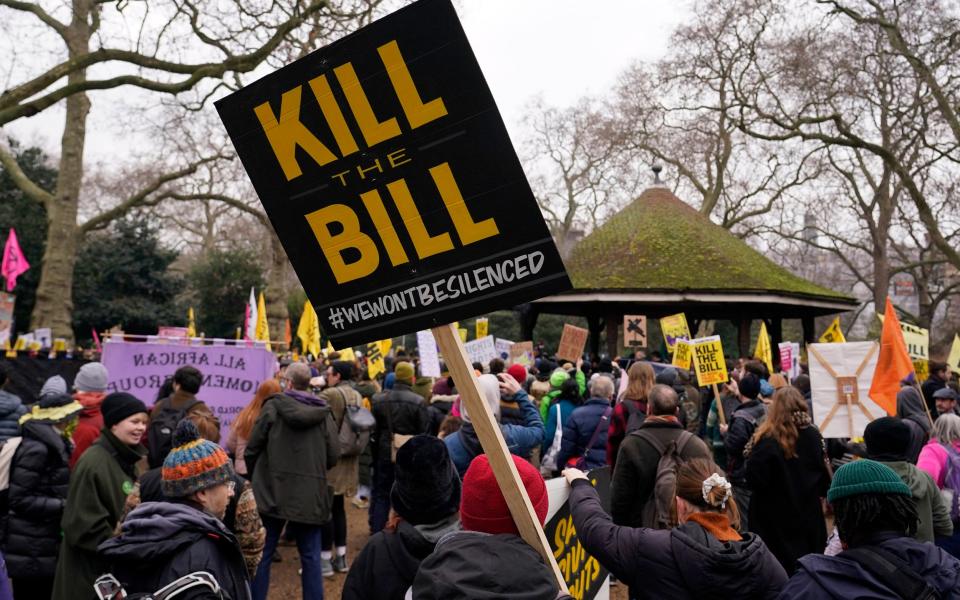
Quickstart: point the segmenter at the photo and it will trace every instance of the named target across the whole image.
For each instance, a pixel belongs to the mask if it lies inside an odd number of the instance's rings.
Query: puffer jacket
[[[221,521],[203,511],[197,506],[184,503],[149,502],[142,504],[131,512],[122,525],[121,534],[102,543],[98,548],[99,554],[110,566],[110,571],[129,593],[153,592],[185,575],[203,570],[213,575],[221,587],[222,598],[232,600],[248,600],[251,596],[246,570],[241,552],[234,537]]]
[[[72,446],[51,424],[28,421],[22,427],[22,440],[14,455],[10,469],[9,510],[6,541],[4,552],[10,576],[20,578],[52,578],[55,573],[61,538],[61,522],[68,492],[70,474],[68,465]]]
[[[834,556],[811,554],[799,559],[799,568],[783,589],[779,598],[786,600],[848,600],[852,598],[898,598],[896,594],[857,562],[841,554]],[[960,598],[960,561],[933,544],[919,542],[913,539],[890,533],[876,536],[870,543],[890,552],[905,562],[940,593],[941,598]]]
[[[602,467],[606,464],[606,449],[610,415],[603,419],[608,410],[612,411],[609,401],[602,398],[591,398],[582,406],[576,408],[563,426],[562,443],[556,463],[561,467],[572,457],[585,456],[587,469]],[[587,447],[593,439],[593,446]]]
[[[690,522],[669,531],[616,526],[603,510],[599,497],[589,481],[579,480],[572,485],[569,503],[575,528],[579,539],[587,553],[596,558],[640,598],[673,600],[711,598],[763,599],[776,597],[787,580],[786,573],[758,536],[745,532],[741,541],[720,542],[697,523]]]
[[[409,384],[402,382],[395,382],[392,389],[375,395],[372,401],[372,412],[376,420],[376,425],[371,440],[374,451],[374,460],[390,463],[392,434],[415,435],[429,433],[431,425],[431,418],[423,397],[412,391]]]
[[[732,483],[739,485],[746,485],[745,460],[743,453],[747,444],[766,415],[766,406],[758,400],[751,400],[739,405],[732,414],[728,416],[729,427],[724,441],[728,464],[727,465],[728,477]]]
[[[267,400],[255,425],[245,451],[245,461],[252,478],[254,492],[259,512],[276,518],[299,523],[321,525],[330,519],[332,498],[328,493],[328,470],[336,464],[339,458],[338,433],[330,409],[326,407],[308,405],[284,394],[277,394]]]
[[[10,438],[19,435],[19,420],[21,416],[25,414],[27,410],[18,396],[4,390],[0,390],[0,442],[5,441]]]

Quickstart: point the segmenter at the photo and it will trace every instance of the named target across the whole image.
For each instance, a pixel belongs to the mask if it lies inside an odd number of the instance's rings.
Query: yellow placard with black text
[[[691,344],[693,348],[693,361],[698,381],[698,385],[702,387],[726,383],[729,378],[724,357],[721,339],[718,335],[691,340]]]

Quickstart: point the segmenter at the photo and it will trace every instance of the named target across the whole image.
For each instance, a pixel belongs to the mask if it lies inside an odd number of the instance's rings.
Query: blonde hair
[[[794,417],[795,413],[808,411],[808,406],[802,394],[795,388],[787,386],[779,389],[775,392],[766,418],[757,429],[753,437],[754,446],[765,436],[773,437],[781,447],[785,458],[789,459],[797,456],[796,447],[799,434],[799,430]]]

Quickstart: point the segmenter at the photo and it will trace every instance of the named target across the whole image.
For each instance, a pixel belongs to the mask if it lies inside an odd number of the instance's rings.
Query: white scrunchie
[[[732,487],[728,480],[717,473],[714,473],[702,483],[702,493],[704,501],[709,505],[714,506],[709,499],[709,495],[714,488],[721,488],[724,492],[724,496],[720,503],[720,508],[724,510],[727,499],[731,496]]]

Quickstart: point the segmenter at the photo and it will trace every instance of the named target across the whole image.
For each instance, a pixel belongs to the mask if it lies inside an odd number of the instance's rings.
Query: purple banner
[[[278,366],[275,357],[267,349],[238,346],[197,346],[185,347],[181,344],[120,342],[104,343],[102,361],[109,374],[108,392],[120,391],[129,393],[139,398],[150,408],[155,402],[158,391],[164,380],[182,366],[195,366],[203,375],[203,382],[197,397],[208,405],[221,421],[221,443],[225,443],[229,427],[236,415],[253,397],[260,383],[275,375]]]

